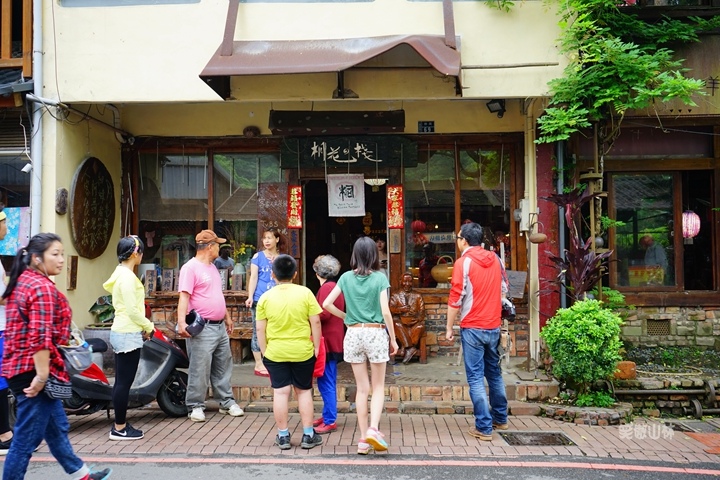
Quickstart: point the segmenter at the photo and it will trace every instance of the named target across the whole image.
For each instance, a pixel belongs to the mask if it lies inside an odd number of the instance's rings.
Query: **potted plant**
[[[92,326],[96,328],[111,327],[115,314],[115,310],[112,304],[112,295],[106,295],[104,296],[100,296],[93,304],[89,310],[96,318],[96,322]]]
[[[96,317],[96,322],[85,327],[82,333],[86,339],[91,338],[99,338],[105,341],[108,345],[107,351],[102,354],[103,358],[103,370],[107,372],[114,372],[114,353],[109,343],[110,331],[115,315],[115,310],[112,304],[112,295],[99,296],[88,311]]]

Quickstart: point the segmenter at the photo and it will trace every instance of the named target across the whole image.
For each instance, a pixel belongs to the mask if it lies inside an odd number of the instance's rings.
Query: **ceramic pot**
[[[635,379],[637,375],[636,370],[636,363],[631,361],[622,361],[618,362],[616,371],[613,377],[620,380],[630,380]]]
[[[453,265],[452,267],[453,261],[452,257],[446,255],[439,257],[438,262],[431,270],[431,275],[436,282],[441,283],[449,283],[452,275]],[[441,263],[439,262],[445,258],[446,263]]]

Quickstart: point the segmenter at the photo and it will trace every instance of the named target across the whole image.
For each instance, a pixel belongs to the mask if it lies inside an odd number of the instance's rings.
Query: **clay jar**
[[[615,378],[621,380],[630,380],[636,378],[636,366],[635,362],[629,361],[620,361],[617,365],[617,369],[614,375]]]
[[[438,262],[431,270],[431,275],[436,282],[441,283],[449,283],[452,275],[453,266],[452,265],[453,261],[452,257],[446,255],[438,258]],[[443,259],[446,260],[446,263],[440,263]]]

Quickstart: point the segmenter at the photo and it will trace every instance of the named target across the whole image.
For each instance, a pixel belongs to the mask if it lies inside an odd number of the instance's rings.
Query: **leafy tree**
[[[663,17],[655,22],[640,20],[635,14],[640,7],[626,6],[616,0],[560,0],[561,51],[568,56],[569,62],[563,77],[550,81],[551,97],[549,107],[538,121],[540,133],[538,143],[549,143],[569,139],[571,135],[593,126],[598,127],[596,139],[599,157],[606,154],[619,134],[622,121],[627,111],[652,107],[654,103],[678,99],[687,105],[694,106],[693,96],[703,94],[704,81],[686,76],[683,60],[674,58],[671,47],[677,44],[698,41],[698,33],[720,27],[720,16],[707,19],[692,17],[682,20]]]

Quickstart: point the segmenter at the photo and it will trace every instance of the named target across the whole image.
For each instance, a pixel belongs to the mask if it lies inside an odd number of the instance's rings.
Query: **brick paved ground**
[[[470,415],[425,415],[385,414],[380,426],[390,445],[389,455],[405,454],[434,456],[514,458],[518,456],[561,457],[583,457],[674,462],[680,464],[703,462],[720,464],[720,455],[706,452],[714,448],[684,433],[663,429],[661,434],[660,424],[640,419],[628,426],[594,426],[576,425],[536,416],[510,416],[510,431],[563,433],[577,445],[571,446],[511,446],[496,433],[492,442],[480,441],[465,434],[473,423]],[[341,414],[338,420],[338,431],[324,436],[325,444],[309,451],[298,448],[301,432],[298,414],[292,414],[290,424],[294,448],[282,452],[272,444],[276,433],[272,413],[247,413],[243,418],[230,418],[209,407],[206,423],[192,423],[187,418],[169,419],[158,408],[149,408],[129,411],[128,418],[131,423],[145,432],[145,439],[133,442],[114,442],[108,440],[110,424],[104,413],[83,417],[71,417],[71,441],[81,457],[175,456],[180,457],[203,455],[220,457],[227,455],[263,456],[276,455],[292,456],[355,455],[358,436],[355,414]],[[36,456],[49,456],[49,450],[43,445]]]

